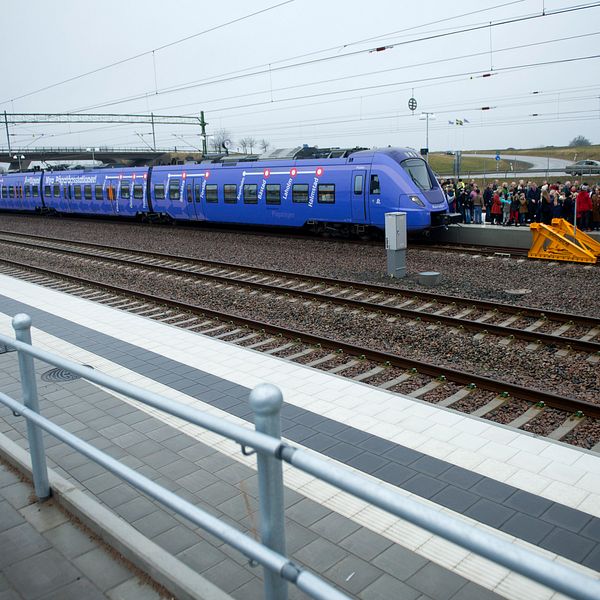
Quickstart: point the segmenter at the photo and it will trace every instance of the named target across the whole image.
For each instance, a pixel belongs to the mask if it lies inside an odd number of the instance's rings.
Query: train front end
[[[392,199],[391,210],[407,212],[407,229],[411,232],[418,232],[446,226],[459,220],[460,216],[449,212],[449,208],[446,196],[429,165],[413,149],[403,149],[391,148],[379,152],[381,162],[393,163],[393,176],[397,197]]]

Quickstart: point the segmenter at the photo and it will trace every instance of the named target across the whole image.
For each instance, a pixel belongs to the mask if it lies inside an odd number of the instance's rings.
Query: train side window
[[[165,197],[165,188],[164,184],[156,184],[154,187],[154,191],[155,199],[164,199]]]
[[[192,203],[193,201],[193,186],[190,184],[188,184],[186,192],[187,197],[187,201],[188,203]]]
[[[244,203],[249,204],[257,204],[258,200],[257,196],[258,190],[258,186],[255,184],[244,184],[243,189]]]
[[[121,185],[121,198],[124,199],[130,199],[131,193],[130,185],[129,182],[123,182]]]
[[[363,193],[363,175],[356,175],[354,178],[354,194],[357,195],[362,195]]]
[[[237,203],[237,184],[224,184],[224,203]]]
[[[143,199],[143,185],[141,184],[135,184],[133,187],[133,195],[134,199]]]
[[[335,184],[318,184],[318,202],[331,204],[335,203]]]
[[[25,185],[24,187],[25,197],[29,198],[30,196],[31,198],[31,189],[30,185]]]
[[[84,198],[87,200],[92,200],[92,186],[87,184],[84,187]]]
[[[82,197],[82,192],[81,187],[80,185],[76,185],[73,187],[74,191],[74,198],[80,200]]]
[[[44,185],[44,195],[48,198],[50,198],[52,194],[51,191],[51,187],[50,185],[46,185],[45,187]]]
[[[309,184],[294,184],[292,190],[292,201],[295,203],[308,203],[308,196]]]
[[[103,199],[103,189],[102,185],[96,185],[95,188],[95,196],[96,200],[102,201]]]
[[[266,204],[271,205],[277,205],[281,204],[281,188],[280,184],[267,184],[266,189]]]
[[[60,186],[59,184],[55,184],[53,187],[53,197],[58,198],[60,197]]]
[[[37,185],[33,185],[32,188],[32,196],[35,198],[39,197],[39,186]]]
[[[181,195],[180,192],[180,179],[171,179],[169,182],[169,200],[180,200]]]
[[[215,184],[206,185],[206,203],[218,203],[218,186]]]
[[[15,187],[13,186],[9,186],[9,198],[15,198]]]
[[[201,202],[201,186],[198,184],[197,183],[194,187],[194,191],[195,201],[197,203]]]
[[[2,186],[2,196],[3,198],[7,198],[8,197],[8,193],[7,186]]]
[[[381,194],[379,178],[378,175],[371,175],[370,186],[370,193],[376,195],[377,195]]]

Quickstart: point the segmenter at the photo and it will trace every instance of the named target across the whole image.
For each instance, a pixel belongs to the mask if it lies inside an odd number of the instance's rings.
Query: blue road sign
[[[496,161],[500,161],[501,159],[500,155],[498,154],[496,154],[495,159]]]

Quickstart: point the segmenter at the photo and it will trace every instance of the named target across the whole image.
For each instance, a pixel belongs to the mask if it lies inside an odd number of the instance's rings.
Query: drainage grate
[[[65,369],[61,368],[55,368],[46,372],[41,375],[41,379],[46,382],[65,382],[77,380],[81,377]],[[88,365],[82,365],[90,368],[94,368],[92,366]]]
[[[2,354],[10,352],[14,352],[16,351],[15,348],[11,347],[5,345],[0,343],[0,354]]]

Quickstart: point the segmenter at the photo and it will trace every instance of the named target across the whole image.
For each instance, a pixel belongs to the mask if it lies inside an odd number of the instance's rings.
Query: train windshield
[[[417,186],[422,190],[430,190],[433,188],[433,184],[425,162],[421,159],[415,158],[407,159],[401,162],[401,165],[411,177]]]

